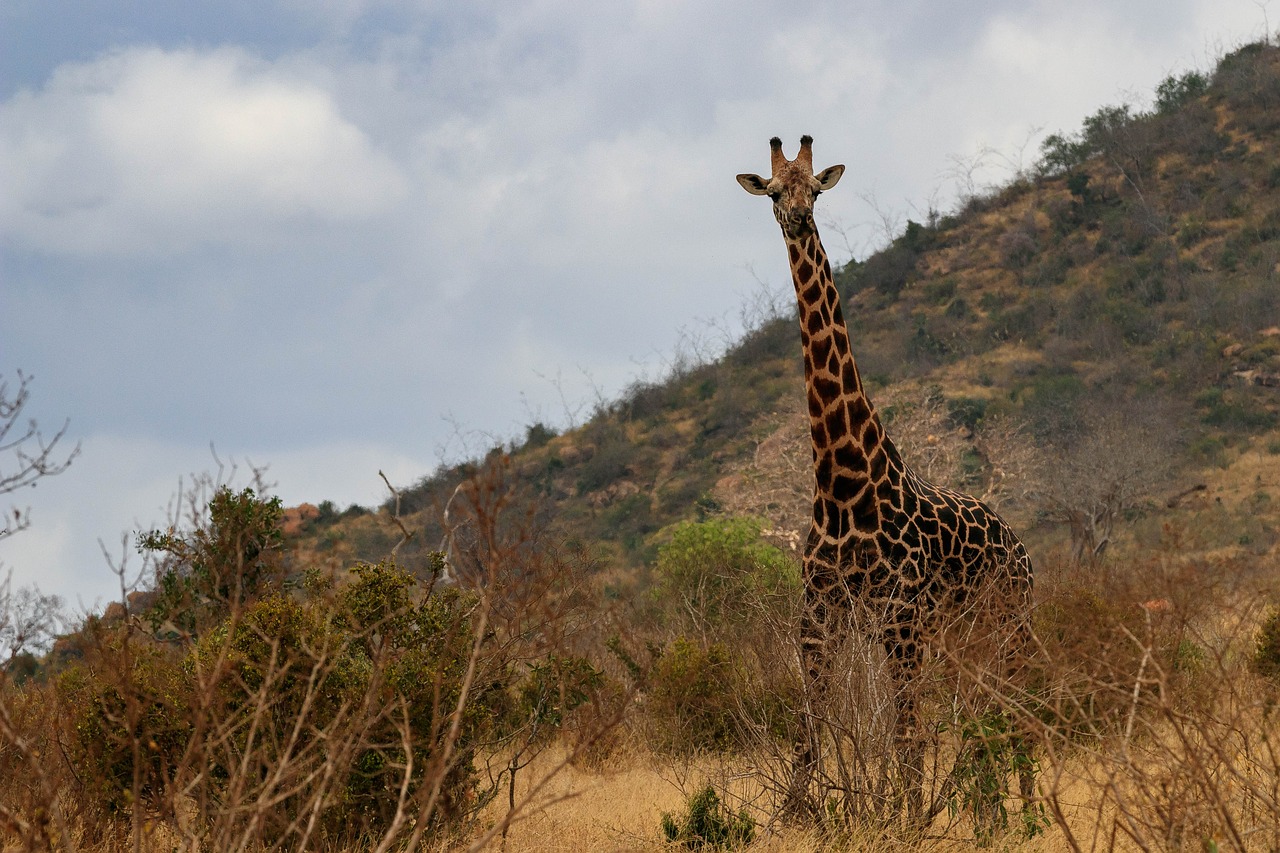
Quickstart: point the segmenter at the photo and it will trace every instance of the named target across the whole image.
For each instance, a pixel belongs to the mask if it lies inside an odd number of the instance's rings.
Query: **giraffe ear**
[[[825,191],[829,190],[835,186],[843,174],[845,169],[845,165],[835,165],[824,170],[816,176],[820,186],[821,191]]]
[[[754,195],[768,195],[767,183],[759,176],[755,174],[738,174],[736,179],[740,185],[750,193]]]

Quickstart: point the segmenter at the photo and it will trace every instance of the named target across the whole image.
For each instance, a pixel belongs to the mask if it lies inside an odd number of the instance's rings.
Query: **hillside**
[[[957,213],[913,223],[885,249],[836,271],[861,369],[908,458],[921,466],[942,430],[953,447],[951,463],[930,475],[992,496],[1044,549],[1062,541],[1064,525],[1053,523],[1052,501],[1029,499],[1009,471],[1002,489],[989,489],[1002,465],[981,427],[1014,422],[1034,452],[1067,457],[1104,429],[1107,412],[1121,422],[1153,420],[1172,428],[1154,440],[1171,459],[1122,512],[1155,531],[1172,519],[1201,528],[1198,512],[1227,514],[1209,527],[1214,546],[1245,545],[1256,553],[1275,547],[1280,515],[1265,490],[1278,484],[1280,382],[1280,49],[1256,43],[1226,56],[1210,74],[1192,72],[1163,81],[1150,111],[1111,105],[1086,118],[1080,131],[1049,136],[1036,169],[993,192],[969,198]],[[735,502],[732,487],[754,463],[762,441],[804,443],[789,418],[802,396],[797,331],[789,308],[761,321],[720,359],[677,368],[660,382],[639,382],[580,427],[558,435],[539,423],[508,450],[521,493],[564,538],[592,544],[606,564],[632,570],[652,561],[658,532],[677,520],[705,515]],[[299,543],[299,560],[336,567],[384,555],[399,538],[386,504],[379,513],[339,515],[327,504]],[[397,556],[411,565],[442,542],[441,513],[458,483],[476,467],[470,462],[435,472],[401,493],[401,513],[415,537]],[[911,440],[912,421],[926,408],[934,419],[918,443]],[[1115,436],[1115,442],[1151,443],[1149,432]],[[1170,507],[1167,498],[1200,485],[1208,486]],[[755,514],[792,516],[766,501]],[[1044,470],[1034,458],[1024,469]]]

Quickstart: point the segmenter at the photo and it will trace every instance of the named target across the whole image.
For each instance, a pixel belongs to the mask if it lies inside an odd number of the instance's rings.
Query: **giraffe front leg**
[[[821,737],[820,720],[830,678],[827,629],[823,616],[825,609],[819,602],[805,608],[800,627],[800,654],[803,673],[803,695],[793,753],[792,776],[783,807],[783,813],[802,820],[819,816],[819,798],[814,789],[821,759]]]
[[[899,765],[901,788],[908,826],[919,829],[927,819],[923,804],[924,775],[923,771],[924,743],[919,730],[918,710],[913,690],[915,685],[909,680],[898,684],[899,695],[897,705],[898,716],[895,734],[895,744]]]
[[[909,828],[922,828],[932,816],[924,808],[924,762],[925,742],[922,734],[917,697],[919,686],[917,677],[923,662],[918,640],[912,633],[905,636],[899,627],[904,624],[914,624],[910,619],[899,616],[886,627],[884,638],[895,692],[896,718],[894,732],[894,742],[899,771],[900,795]]]

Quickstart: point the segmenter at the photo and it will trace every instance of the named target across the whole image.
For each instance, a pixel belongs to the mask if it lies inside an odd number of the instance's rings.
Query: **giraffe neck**
[[[801,238],[786,238],[798,304],[815,472],[815,514],[823,504],[829,510],[839,508],[841,517],[850,512],[855,525],[863,530],[877,527],[876,485],[901,469],[897,452],[885,434],[876,411],[864,391],[841,308],[841,300],[832,277],[829,260],[816,232]]]

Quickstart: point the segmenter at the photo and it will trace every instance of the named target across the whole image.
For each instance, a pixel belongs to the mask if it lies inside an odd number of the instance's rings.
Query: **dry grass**
[[[716,784],[734,808],[755,806],[754,815],[762,827],[756,840],[745,849],[754,853],[809,853],[820,850],[866,851],[899,850],[948,851],[977,849],[969,825],[941,816],[922,837],[895,839],[867,832],[834,837],[801,827],[777,824],[770,826],[766,793],[753,773],[754,765],[744,759],[704,757],[694,761],[678,761],[639,749],[615,756],[607,768],[597,770],[572,767],[555,777],[543,805],[532,804],[528,813],[511,829],[505,849],[511,853],[580,853],[584,851],[669,851],[660,831],[661,815],[682,810],[691,791],[707,783]],[[1097,770],[1076,759],[1060,767],[1061,775],[1053,780],[1075,835],[1090,840],[1098,818],[1099,796],[1091,781]],[[1010,837],[1001,839],[996,849],[1034,853],[1054,853],[1073,849],[1062,832],[1052,827],[1045,836],[1029,840]],[[1126,838],[1095,838],[1084,849],[1141,849]],[[490,821],[500,819],[496,809],[484,817]],[[553,761],[550,753],[539,760]]]
[[[677,810],[683,802],[681,790],[649,752],[627,751],[612,757],[605,768],[587,768],[570,765],[557,775],[541,791],[509,833],[506,848],[513,853],[532,851],[648,850],[660,847],[660,814]],[[539,757],[530,778],[546,774],[541,772],[563,756],[563,750],[552,750]],[[480,817],[486,826],[500,820],[506,808],[494,805]],[[516,791],[523,798],[530,796],[531,783],[521,783]]]
[[[512,827],[504,849],[510,853],[579,853],[586,851],[671,851],[663,841],[659,823],[663,812],[679,812],[694,786],[722,778],[735,767],[742,775],[730,789],[735,802],[761,799],[762,790],[749,781],[749,763],[703,760],[693,767],[642,751],[632,751],[614,758],[608,768],[590,769],[571,766],[558,773]],[[1059,828],[1051,828],[1045,836],[1031,840],[1003,838],[994,849],[1032,853],[1057,853],[1075,849],[1098,850],[1143,850],[1134,840],[1105,831],[1115,811],[1101,803],[1095,781],[1101,765],[1074,758],[1056,769],[1060,774],[1051,781],[1064,807],[1064,813],[1080,845],[1074,848]],[[945,816],[922,838],[893,840],[871,834],[832,839],[813,830],[789,826],[766,827],[746,850],[755,853],[809,853],[821,850],[869,851],[954,851],[978,849],[966,824],[947,826]],[[149,823],[140,850],[157,853],[187,848],[180,832],[162,823]],[[564,751],[552,750],[538,760],[530,779],[554,768]],[[76,850],[119,849],[92,841],[83,828],[74,833]],[[502,817],[503,809],[492,805],[481,817],[480,830],[488,830]],[[479,834],[438,846],[439,851],[466,849],[479,838]],[[14,842],[0,847],[5,853],[25,849]],[[518,785],[518,797],[528,795],[530,784]],[[484,849],[500,849],[496,839]]]

